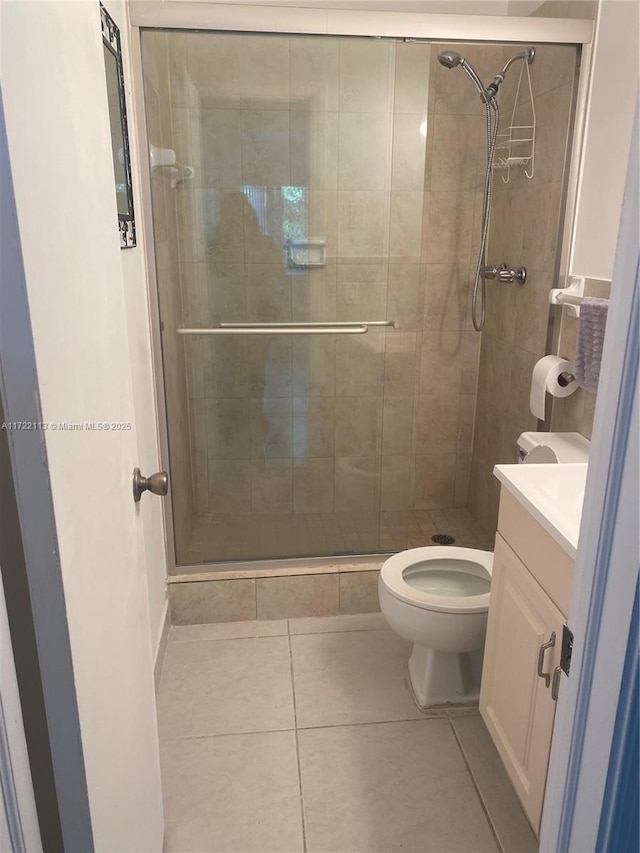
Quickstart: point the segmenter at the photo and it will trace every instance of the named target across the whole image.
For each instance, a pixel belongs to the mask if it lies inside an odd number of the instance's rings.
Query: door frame
[[[570,679],[563,675],[554,731],[541,835],[541,850],[596,850],[601,819],[605,824],[616,809],[615,797],[604,797],[610,756],[624,734],[614,733],[618,704],[623,705],[629,686],[623,679],[625,656],[634,639],[630,635],[640,559],[638,537],[639,478],[638,363],[640,344],[640,272],[639,171],[637,154],[639,142],[639,105],[636,101],[636,111],[605,341],[601,375],[607,379],[599,385],[592,443],[568,623],[575,636]]]
[[[94,845],[70,641],[44,433],[36,428],[0,431],[0,498],[2,502],[0,559],[24,725],[43,848],[93,851]],[[0,240],[0,421],[39,424],[43,421],[40,403],[38,378],[1,93],[0,94]]]
[[[438,15],[422,13],[354,11],[315,8],[244,5],[165,0],[161,2],[132,3],[130,7],[132,91],[135,109],[144,117],[145,107],[141,41],[141,29],[159,29],[229,31],[263,34],[355,36],[428,41],[569,44],[581,49],[580,68],[586,70],[579,77],[573,128],[560,258],[560,279],[568,275],[592,58],[593,21],[581,20],[486,16]],[[142,205],[147,214],[143,217],[144,247],[147,263],[154,377],[158,409],[161,465],[170,471],[167,411],[163,374],[160,316],[151,199],[151,175],[148,153],[149,143],[146,121],[140,121],[136,141]],[[167,546],[167,574],[169,579],[180,573],[255,571],[294,564],[309,569],[339,562],[338,558],[316,558],[225,563],[205,563],[194,566],[177,566],[171,489],[163,504]]]

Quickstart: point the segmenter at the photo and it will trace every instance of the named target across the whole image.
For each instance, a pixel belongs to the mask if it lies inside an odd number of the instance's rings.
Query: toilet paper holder
[[[535,364],[532,375],[530,398],[530,412],[540,420],[544,421],[546,416],[546,404],[545,399],[547,393],[554,397],[562,398],[571,395],[576,390],[577,386],[575,379],[575,367],[573,362],[559,356],[550,354],[543,357]]]

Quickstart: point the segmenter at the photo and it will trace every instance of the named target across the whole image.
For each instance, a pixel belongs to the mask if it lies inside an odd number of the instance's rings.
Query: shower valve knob
[[[514,282],[517,284],[524,284],[526,280],[527,274],[526,268],[522,267],[513,270],[509,270],[510,277],[509,281]]]
[[[149,491],[153,494],[161,496],[166,496],[168,492],[168,475],[166,471],[157,472],[147,478],[142,476],[139,468],[136,467],[133,472],[133,493],[134,501],[139,502],[144,491]]]
[[[522,267],[516,269],[508,268],[506,264],[503,264],[498,267],[484,267],[484,277],[491,280],[496,279],[503,283],[511,283],[524,284],[526,280],[527,274],[526,268]]]

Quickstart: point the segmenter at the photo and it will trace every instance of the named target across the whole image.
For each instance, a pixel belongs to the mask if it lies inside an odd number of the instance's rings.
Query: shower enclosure
[[[500,282],[487,282],[487,322],[482,336],[473,330],[470,300],[480,242],[486,153],[482,102],[469,82],[438,64],[438,52],[460,50],[486,82],[525,44],[459,44],[395,39],[146,29],[141,37],[157,277],[176,564],[183,567],[210,563],[382,553],[430,543],[436,513],[470,505],[481,524],[490,524],[482,505],[494,499],[489,464],[516,459],[505,447],[524,429],[536,427],[524,404],[524,371],[547,347],[548,291],[557,276],[578,53],[576,46],[539,45],[531,71],[539,134],[535,176],[513,169],[508,185],[494,172],[494,204],[487,253],[490,264],[527,265],[533,273],[520,295]],[[527,102],[513,104],[517,75],[512,68],[500,91],[501,104],[526,112]],[[507,365],[521,370],[518,388],[509,387]],[[520,230],[514,240],[507,236],[516,221]],[[532,328],[518,330],[528,315]]]

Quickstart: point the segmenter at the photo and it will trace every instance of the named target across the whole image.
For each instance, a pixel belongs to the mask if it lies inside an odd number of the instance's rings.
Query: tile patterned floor
[[[221,561],[299,557],[331,556],[395,551],[432,544],[431,537],[437,533],[447,533],[454,536],[457,545],[466,547],[493,548],[493,539],[484,532],[466,508],[441,510],[369,513],[337,513],[321,515],[254,515],[226,517],[214,516],[197,516],[194,522],[191,544],[182,561],[191,564]]]
[[[381,614],[172,627],[161,680],[158,701],[166,826],[165,850],[219,853],[358,853],[402,851],[406,853],[496,853],[529,853],[539,849],[477,711],[466,709],[422,713],[412,701],[406,668],[410,647],[388,630]]]

